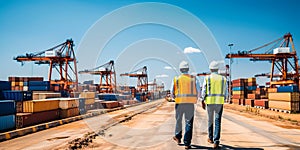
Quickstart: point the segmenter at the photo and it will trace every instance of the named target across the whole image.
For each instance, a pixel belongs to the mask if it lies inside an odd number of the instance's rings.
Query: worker
[[[182,122],[183,114],[185,117],[185,131],[184,135],[183,140],[185,147],[185,149],[190,149],[191,147],[191,143],[193,131],[194,108],[194,105],[197,101],[198,90],[200,89],[197,82],[196,77],[193,76],[188,74],[189,69],[189,65],[187,61],[182,61],[179,66],[180,71],[181,75],[177,77],[175,77],[172,83],[171,95],[174,97],[175,101],[175,115],[176,119],[175,136],[172,138],[179,144],[181,143],[182,135]]]
[[[218,74],[219,66],[218,62],[216,61],[212,61],[209,66],[211,73],[210,75],[205,77],[204,82],[202,88],[201,96],[202,104],[203,109],[207,109],[208,119],[208,142],[212,144],[213,144],[213,148],[219,148],[220,140],[221,125],[221,121],[223,110],[223,106],[225,99],[227,96],[227,88],[226,79],[225,77]],[[214,119],[215,117],[215,121],[214,123]]]

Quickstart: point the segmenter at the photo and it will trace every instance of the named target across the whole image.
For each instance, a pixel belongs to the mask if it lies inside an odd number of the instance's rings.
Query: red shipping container
[[[266,109],[270,108],[268,106],[268,100],[262,100],[264,99],[260,100],[255,100],[254,102],[254,106],[258,106],[263,107]]]
[[[59,110],[52,110],[48,111],[33,113],[17,113],[16,118],[16,129],[26,127],[39,124],[42,123],[48,122],[59,119]]]
[[[260,95],[256,94],[248,94],[247,97],[249,99],[259,99],[260,97]]]
[[[250,105],[248,106],[254,107],[254,99],[246,99],[245,101],[245,105]]]
[[[244,99],[244,95],[237,94],[233,94],[232,97],[234,99]]]
[[[232,99],[232,103],[235,104],[240,105],[241,103],[240,99]]]

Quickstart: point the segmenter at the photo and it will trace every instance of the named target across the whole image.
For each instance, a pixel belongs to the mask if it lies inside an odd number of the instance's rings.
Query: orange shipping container
[[[23,112],[27,112],[30,113],[46,111],[58,109],[59,107],[59,100],[51,100],[43,99],[45,100],[40,100],[24,101],[23,104]]]
[[[294,101],[299,101],[299,93],[297,92],[292,92],[294,93],[288,92],[286,93],[269,93],[268,98],[269,96],[269,100],[276,101],[289,101],[287,102]]]

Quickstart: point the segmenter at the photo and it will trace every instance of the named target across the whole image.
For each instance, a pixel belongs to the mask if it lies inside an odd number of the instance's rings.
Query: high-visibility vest
[[[216,74],[211,74],[205,78],[206,82],[206,95],[205,100],[206,104],[224,104],[225,95],[226,89],[226,78],[223,76]]]
[[[196,82],[196,78],[190,75],[185,74],[181,74],[177,79],[175,76],[174,81],[174,89],[175,99],[175,103],[196,103],[197,101],[197,95]]]

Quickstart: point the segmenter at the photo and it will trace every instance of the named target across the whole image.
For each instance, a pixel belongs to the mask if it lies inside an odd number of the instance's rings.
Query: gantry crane
[[[114,66],[114,61],[112,60],[107,63],[92,69],[87,70],[79,71],[79,74],[85,74],[100,75],[100,81],[99,88],[99,93],[116,93],[116,74]]]
[[[226,65],[226,69],[225,72],[221,72],[220,74],[226,77],[230,76],[229,75],[229,65]],[[198,73],[197,76],[205,76],[210,75],[210,72],[201,72],[203,73]]]
[[[284,85],[295,84],[299,86],[299,77],[298,64],[298,60],[296,52],[293,41],[292,35],[289,32],[282,37],[264,45],[254,49],[247,51],[240,51],[239,50],[237,54],[228,54],[227,53],[226,58],[250,58],[251,61],[267,61],[271,62],[271,70],[269,75],[270,77],[270,86],[273,87],[276,85]],[[264,53],[260,53],[254,54],[252,52],[269,46],[272,45],[273,43],[273,46]],[[273,52],[273,54],[271,50],[275,50]],[[290,48],[292,49],[290,52]],[[278,72],[276,75],[276,71]],[[279,48],[278,46],[279,43]]]
[[[25,55],[21,55],[13,58],[15,60],[22,63],[22,65],[23,65],[25,61],[34,61],[36,65],[37,64],[48,64],[49,66],[48,79],[50,82],[50,84],[59,84],[60,86],[60,90],[70,91],[77,90],[78,82],[77,65],[74,49],[73,51],[74,44],[72,39],[69,39],[65,42],[54,47],[40,52],[34,53],[26,53]],[[60,79],[53,80],[52,77],[53,72],[52,69],[55,68],[59,74],[60,78]]]
[[[154,92],[158,91],[157,90],[157,86],[156,79],[154,79],[153,82],[149,83],[148,82],[148,87],[151,86],[153,87],[152,90]]]
[[[147,68],[145,65],[144,67],[129,73],[124,73],[119,75],[121,76],[125,76],[134,77],[138,79],[137,82],[137,92],[148,92],[148,81]]]

